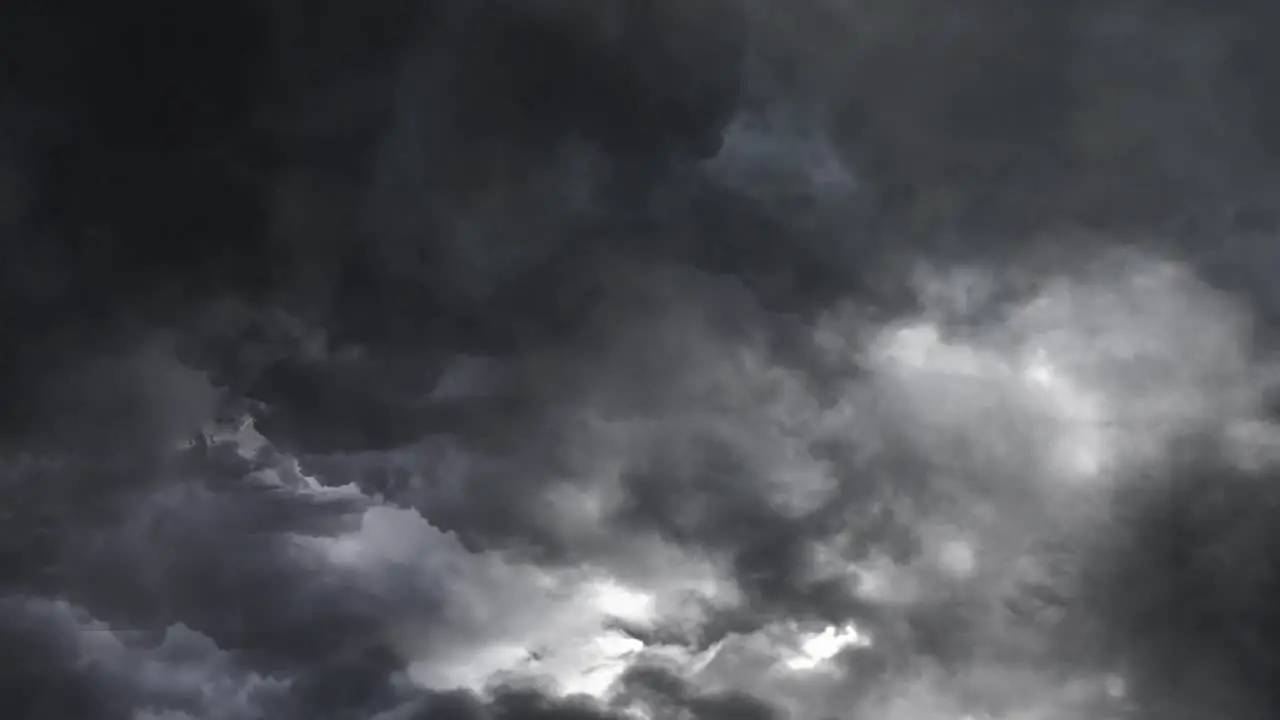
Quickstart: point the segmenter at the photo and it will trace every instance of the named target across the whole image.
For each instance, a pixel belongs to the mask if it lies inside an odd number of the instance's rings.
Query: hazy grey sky
[[[878,0],[392,3],[372,9],[275,1],[165,11],[126,4],[94,9],[70,1],[0,13],[0,269],[7,312],[0,361],[0,696],[19,718],[97,720],[1068,720],[1273,717],[1277,672],[1274,483],[1280,436],[1273,409],[1277,165],[1272,50],[1280,16],[1263,3]]]

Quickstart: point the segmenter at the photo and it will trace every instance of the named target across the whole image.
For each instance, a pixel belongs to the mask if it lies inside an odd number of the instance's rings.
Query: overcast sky
[[[373,5],[262,0],[167,8],[64,0],[0,9],[0,487],[0,699],[20,720],[1248,720],[1275,717],[1280,660],[1275,332],[1280,182],[1280,13],[1265,2],[918,0],[399,1]]]

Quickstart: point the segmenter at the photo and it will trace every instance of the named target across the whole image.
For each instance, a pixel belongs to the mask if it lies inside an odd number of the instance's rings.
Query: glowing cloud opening
[[[821,668],[848,647],[869,647],[871,643],[870,638],[864,634],[853,624],[841,626],[829,626],[820,632],[801,637],[795,652],[782,661],[788,669],[795,671],[813,671]]]

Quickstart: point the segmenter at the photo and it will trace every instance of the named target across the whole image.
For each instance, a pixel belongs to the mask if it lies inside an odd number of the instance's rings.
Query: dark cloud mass
[[[1280,456],[1273,272],[1280,260],[1280,10],[1262,0],[858,0],[397,0],[379,3],[274,0],[186,4],[44,0],[0,8],[0,705],[15,720],[1257,720],[1280,716]]]

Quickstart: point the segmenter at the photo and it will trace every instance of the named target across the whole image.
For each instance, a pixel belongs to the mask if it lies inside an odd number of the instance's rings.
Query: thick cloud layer
[[[1280,19],[1265,2],[1061,2],[1040,9],[1004,0],[817,2],[398,2],[367,8],[285,0],[174,9],[62,1],[0,10],[0,282],[6,307],[0,356],[0,698],[14,718],[262,720],[961,720],[1275,717],[1280,668],[1275,474],[1280,451],[1273,336],[1277,166],[1270,56]]]

